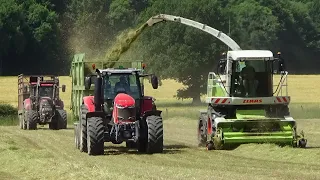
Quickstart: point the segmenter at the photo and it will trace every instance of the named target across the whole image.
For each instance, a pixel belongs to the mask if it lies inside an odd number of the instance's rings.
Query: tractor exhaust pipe
[[[103,98],[102,89],[102,78],[99,70],[97,68],[96,72],[97,70],[98,75],[95,82],[94,96],[95,110],[96,111],[102,111],[102,96]]]

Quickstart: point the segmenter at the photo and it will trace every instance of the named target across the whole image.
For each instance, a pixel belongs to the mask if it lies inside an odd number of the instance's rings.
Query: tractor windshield
[[[53,97],[53,86],[40,86],[39,89],[39,96],[42,97]]]
[[[135,99],[139,99],[141,95],[141,90],[139,87],[139,80],[136,75],[129,73],[131,74],[125,74],[115,73],[110,75],[106,75],[103,79],[104,99],[114,99],[117,94],[120,93],[125,93],[131,96]]]

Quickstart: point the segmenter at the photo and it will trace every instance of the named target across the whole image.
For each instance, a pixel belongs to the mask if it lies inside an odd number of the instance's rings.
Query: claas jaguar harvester
[[[290,115],[288,106],[290,102],[290,98],[287,91],[287,76],[288,72],[284,69],[284,61],[278,52],[279,58],[274,58],[272,52],[267,50],[236,50],[234,51],[228,51],[220,61],[217,72],[210,72],[208,76],[207,95],[206,101],[208,104],[208,109],[201,112],[198,125],[198,135],[199,145],[206,145],[208,150],[215,149],[224,149],[233,148],[240,144],[251,143],[273,143],[281,145],[289,145],[295,147],[305,147],[307,142],[302,133],[298,135],[296,127],[296,122]],[[247,80],[250,84],[245,82],[246,78],[245,74],[249,66],[255,69],[254,77],[252,81]],[[273,77],[274,73],[280,73],[280,80],[275,86],[275,91],[273,87]],[[275,69],[276,65],[279,68]]]
[[[307,142],[302,131],[298,136],[296,122],[290,115],[288,106],[290,102],[290,98],[287,91],[287,72],[284,65],[284,60],[278,52],[279,58],[274,58],[273,53],[268,50],[242,50],[238,44],[231,38],[224,33],[205,24],[181,17],[165,14],[160,14],[150,18],[146,23],[150,26],[163,22],[174,22],[183,24],[200,30],[210,34],[221,41],[228,46],[231,50],[226,53],[219,63],[217,72],[210,72],[208,76],[207,93],[206,102],[208,106],[207,110],[200,111],[200,116],[197,127],[198,135],[198,142],[200,146],[206,146],[208,150],[215,149],[222,149],[231,147],[235,147],[240,144],[251,143],[274,143],[282,145],[291,145],[294,147],[305,147]],[[274,73],[281,77],[274,90],[273,80]]]
[[[148,74],[144,74],[145,65],[141,62],[107,62],[113,64],[111,68],[107,68],[108,64],[103,64],[101,61],[96,64],[92,62],[85,62],[83,54],[75,56],[73,67],[76,72],[84,72],[86,67],[93,67],[91,72],[79,79],[73,77],[73,83],[83,83],[87,95],[82,95],[80,103],[73,102],[74,109],[78,109],[74,106],[80,106],[79,116],[79,122],[75,123],[75,143],[77,148],[82,152],[86,152],[90,155],[99,155],[104,154],[104,142],[110,142],[114,144],[120,144],[126,142],[127,148],[134,148],[143,153],[161,153],[163,150],[163,124],[161,115],[161,111],[157,110],[152,97],[144,95],[144,88],[143,81],[144,77],[151,76],[152,85],[154,89],[158,89],[158,78],[154,75]],[[90,95],[90,90],[93,90],[94,95]],[[74,84],[74,89],[78,86]]]

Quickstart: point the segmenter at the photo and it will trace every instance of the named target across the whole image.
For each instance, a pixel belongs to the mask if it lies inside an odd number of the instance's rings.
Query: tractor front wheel
[[[146,119],[148,131],[148,137],[147,141],[146,152],[150,154],[153,153],[162,153],[163,151],[163,122],[161,116],[157,116],[153,115],[152,116],[148,116]]]
[[[67,114],[65,110],[59,110],[61,109],[57,110],[57,117],[59,129],[67,129]]]
[[[87,127],[87,140],[88,154],[91,155],[100,155],[104,154],[104,128],[103,119],[100,117],[90,117],[92,118],[88,118]]]
[[[36,111],[32,110],[28,111],[27,112],[27,130],[36,130],[37,128],[37,122],[38,116]]]

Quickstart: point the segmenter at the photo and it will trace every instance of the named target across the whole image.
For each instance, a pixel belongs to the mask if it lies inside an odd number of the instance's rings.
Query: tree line
[[[74,53],[85,52],[90,57],[104,57],[108,48],[112,46],[118,34],[130,28],[138,27],[152,16],[162,13],[180,16],[201,22],[229,34],[243,49],[269,49],[274,52],[281,51],[286,61],[289,73],[302,74],[319,73],[318,63],[320,52],[320,0],[186,0],[178,1],[156,0],[72,0],[68,1],[60,0],[0,0],[0,75],[35,74],[41,73],[65,75],[69,74],[70,62]],[[207,73],[215,68],[218,59],[223,51],[227,51],[227,47],[218,40],[199,30],[176,23],[163,23],[151,28],[147,28],[122,58],[144,59],[148,64],[149,69],[164,78],[173,78],[184,84],[186,88],[178,90],[177,96],[183,98],[191,97],[197,101],[201,93],[205,92]]]

